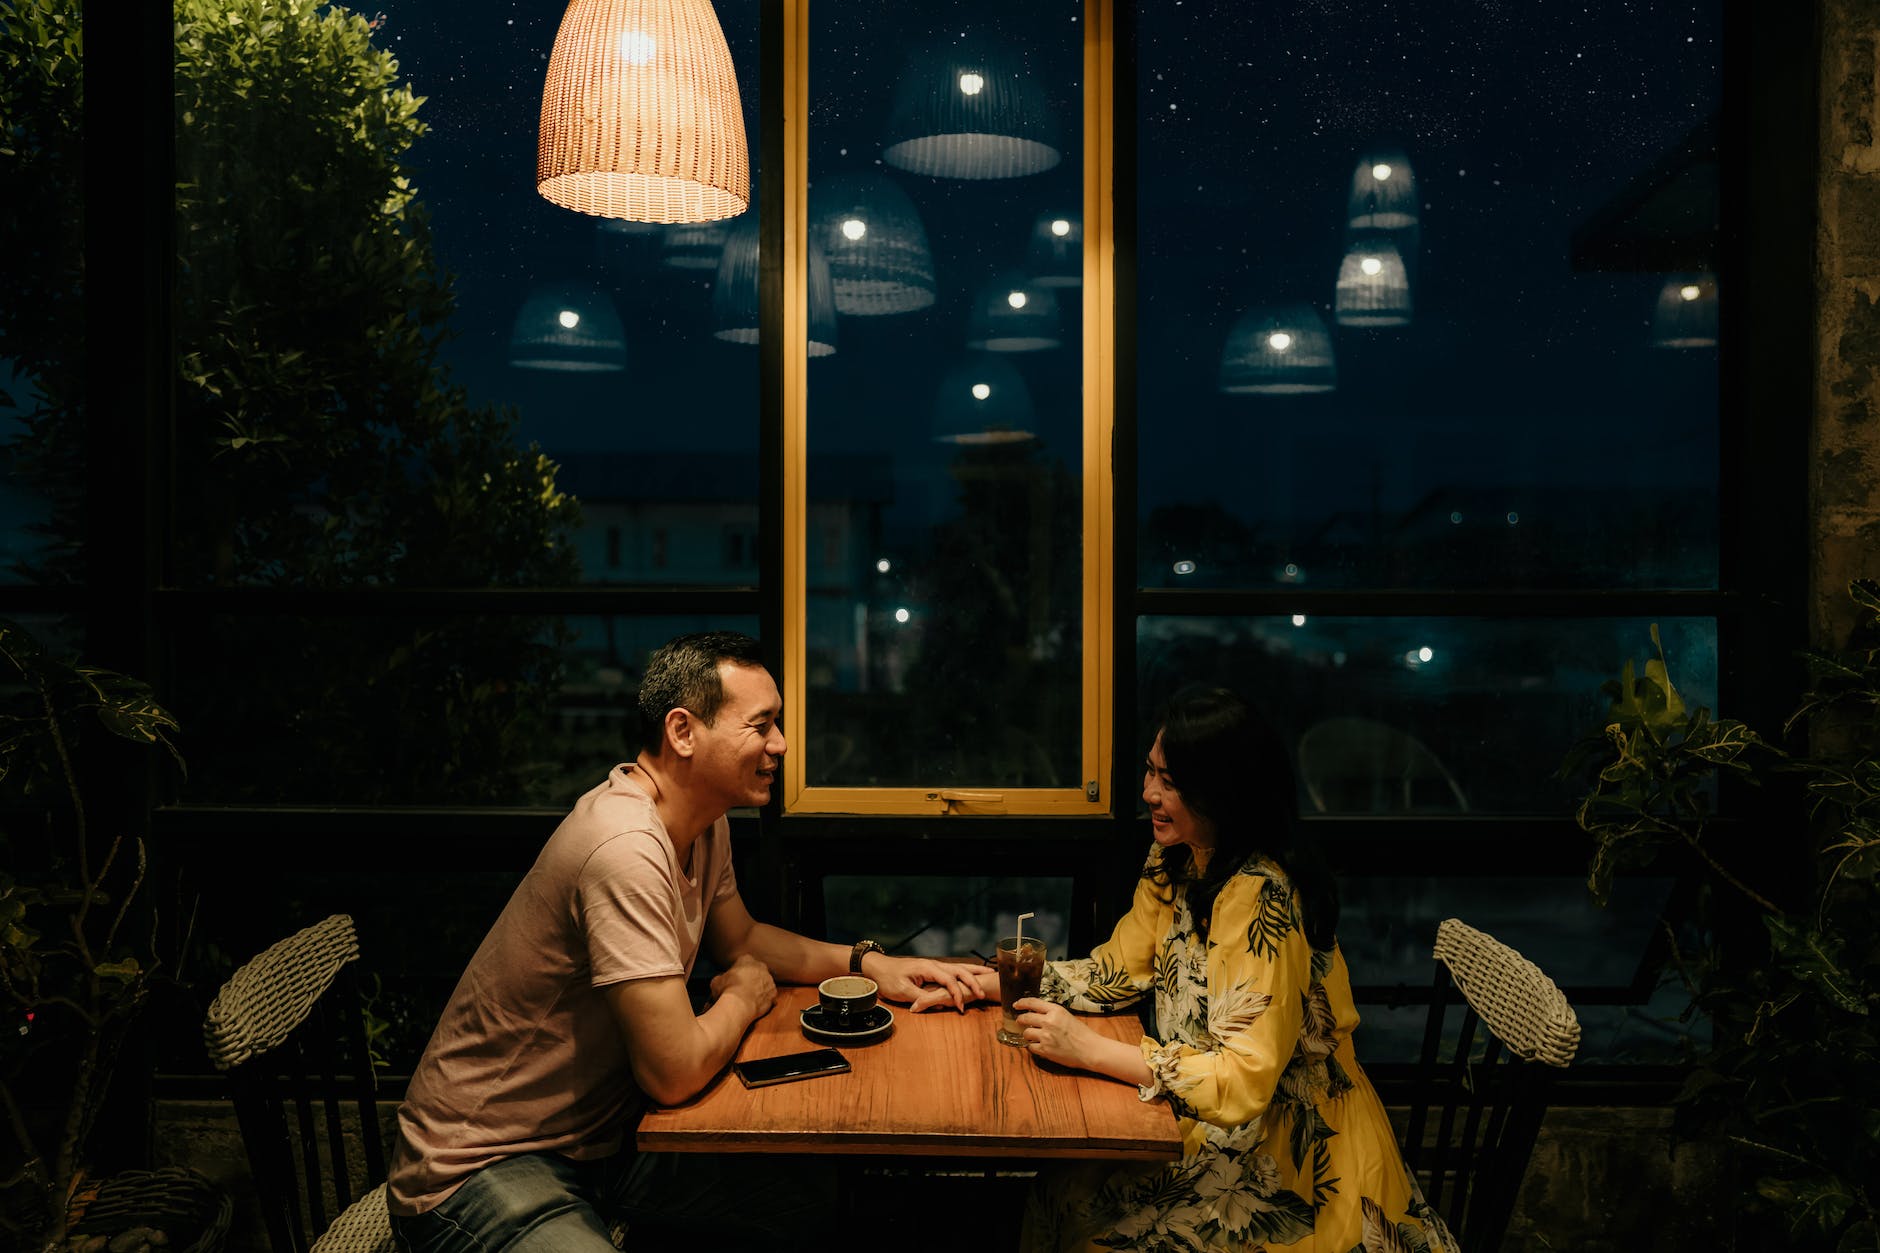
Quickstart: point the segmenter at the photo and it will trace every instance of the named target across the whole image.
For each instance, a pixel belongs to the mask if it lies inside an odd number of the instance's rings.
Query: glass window
[[[999,938],[1013,935],[1019,913],[1031,913],[1025,921],[1025,933],[1042,938],[1052,958],[1078,956],[1067,951],[1073,884],[1069,877],[833,875],[822,878],[827,936],[840,942],[867,936],[878,940],[892,953],[955,958],[992,957]]]
[[[85,354],[82,82],[84,66],[77,5],[10,4],[0,19],[0,187],[7,187],[5,211],[0,214],[0,254],[8,259],[0,269],[0,585],[83,583],[86,467],[84,419],[88,372]]]
[[[553,205],[535,190],[537,144],[546,70],[562,9],[477,1],[405,5],[367,20],[334,8],[319,20],[369,26],[370,44],[330,66],[260,65],[253,72],[319,83],[319,91],[226,93],[209,56],[183,59],[178,154],[183,251],[178,326],[179,575],[188,584],[477,586],[618,583],[752,585],[757,579],[752,545],[725,543],[726,530],[756,534],[758,399],[755,212],[727,222],[665,227],[597,217]],[[758,0],[728,0],[715,6],[737,70],[756,199]],[[388,97],[369,82],[373,55],[395,58],[398,89]],[[286,40],[265,54],[290,63],[298,46]]]
[[[1084,694],[1091,635],[1085,519],[1092,472],[1086,460],[1084,265],[1083,15],[1077,6],[1029,7],[961,0],[933,7],[872,3],[814,10],[809,21],[808,321],[817,323],[817,268],[827,262],[834,309],[835,351],[810,357],[807,377],[801,776],[808,788],[1055,789],[1081,803],[1092,771]]]
[[[184,728],[181,742],[190,767],[184,798],[201,802],[566,806],[639,748],[636,688],[647,657],[659,644],[680,633],[718,628],[756,633],[755,618],[743,617],[489,615],[423,618],[383,614],[366,617],[218,617],[177,633],[177,691],[171,707]]]
[[[1599,725],[1608,705],[1600,685],[1618,677],[1624,662],[1651,656],[1650,622],[1625,619],[1295,617],[1143,617],[1138,626],[1139,742],[1149,743],[1155,708],[1181,685],[1195,681],[1220,682],[1259,704],[1295,746],[1302,814],[1571,813],[1579,798],[1578,783],[1554,777],[1572,744]],[[1715,620],[1663,618],[1658,623],[1674,681],[1688,702],[1717,708],[1717,641]]]
[[[1715,118],[1720,96],[1721,5],[1645,6],[1612,3],[1503,10],[1384,1],[1350,6],[1151,6],[1140,11],[1137,83],[1139,575],[1143,587],[1716,587],[1718,437]]]

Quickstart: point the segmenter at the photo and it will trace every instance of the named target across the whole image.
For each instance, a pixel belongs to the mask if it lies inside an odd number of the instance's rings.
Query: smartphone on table
[[[744,1086],[752,1088],[810,1078],[815,1076],[848,1072],[851,1068],[846,1058],[835,1048],[821,1048],[801,1052],[735,1063],[733,1067]]]

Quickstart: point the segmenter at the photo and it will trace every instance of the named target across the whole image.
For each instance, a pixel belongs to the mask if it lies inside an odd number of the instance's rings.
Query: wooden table
[[[995,1039],[998,1005],[980,1002],[962,1014],[950,1009],[913,1014],[894,1003],[894,1029],[879,1042],[841,1047],[852,1072],[747,1090],[729,1069],[683,1106],[650,1108],[639,1124],[636,1144],[644,1151],[803,1153],[1042,1159],[1169,1160],[1180,1156],[1181,1146],[1175,1119],[1165,1098],[1143,1103],[1133,1085],[1048,1063]],[[747,1060],[821,1047],[802,1033],[799,1012],[817,1001],[814,987],[781,987],[774,1009],[752,1027],[736,1057]],[[1086,1019],[1101,1034],[1133,1044],[1142,1037],[1135,1016]]]

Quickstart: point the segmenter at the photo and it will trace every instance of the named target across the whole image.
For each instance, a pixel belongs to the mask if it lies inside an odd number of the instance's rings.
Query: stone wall
[[[1845,640],[1851,620],[1843,589],[1856,577],[1880,577],[1880,404],[1880,115],[1876,111],[1877,82],[1880,78],[1880,0],[1825,0],[1822,6],[1821,137],[1817,251],[1817,370],[1810,491],[1813,554],[1811,638],[1827,646]]]

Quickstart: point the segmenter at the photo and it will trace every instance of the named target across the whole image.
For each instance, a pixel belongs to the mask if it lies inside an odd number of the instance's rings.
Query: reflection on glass
[[[809,190],[811,236],[828,253],[843,348],[813,371],[808,391],[807,659],[802,762],[810,786],[1081,787],[1082,495],[1082,353],[1072,329],[1081,324],[1081,289],[1035,282],[1033,231],[1061,220],[1064,257],[1080,265],[1081,137],[1054,137],[1054,163],[1025,177],[968,176],[958,161],[1026,149],[966,128],[959,144],[912,142],[881,165],[881,121],[907,86],[897,60],[880,49],[925,45],[935,28],[962,33],[957,47],[1008,49],[1024,67],[1009,73],[995,57],[959,64],[929,81],[969,101],[961,110],[1041,95],[1053,117],[1081,118],[1082,28],[1054,11],[968,0],[915,8],[874,1],[812,11],[810,41],[818,62],[853,68],[810,79]],[[930,178],[905,163],[933,159],[954,173]]]
[[[1621,619],[1354,618],[1315,614],[1305,618],[1144,617],[1138,627],[1139,736],[1146,745],[1154,709],[1184,682],[1200,679],[1221,682],[1258,701],[1295,746],[1302,814],[1571,813],[1581,782],[1555,777],[1571,746],[1602,723],[1608,706],[1600,686],[1629,658],[1651,652],[1649,622]],[[1666,654],[1677,659],[1677,684],[1689,703],[1716,708],[1717,636],[1711,619],[1660,619]]]
[[[733,343],[758,344],[760,336],[760,256],[759,221],[749,214],[733,225],[722,249],[712,293],[716,337]],[[808,249],[808,357],[825,357],[836,351],[837,319],[830,271],[820,244],[812,239]]]
[[[1228,333],[1219,368],[1219,388],[1223,393],[1261,395],[1306,395],[1332,391],[1336,385],[1336,367],[1332,339],[1320,313],[1309,305],[1296,304],[1275,308],[1256,308],[1242,315]]]
[[[1035,416],[1030,393],[1021,373],[1007,361],[980,353],[948,370],[937,389],[933,409],[934,440],[949,445],[981,445],[1024,442],[1035,438]]]
[[[1667,277],[1660,289],[1652,320],[1652,341],[1656,347],[1680,349],[1716,347],[1718,331],[1718,293],[1716,277],[1708,274],[1686,274]]]
[[[877,938],[891,953],[972,960],[977,955],[990,956],[999,938],[1013,934],[1019,913],[1031,913],[1025,924],[1026,935],[1037,935],[1052,952],[1067,952],[1073,882],[1069,877],[868,876],[832,875],[822,879],[827,938],[840,943],[861,936]]]
[[[1416,226],[1420,220],[1415,180],[1408,157],[1399,146],[1381,145],[1365,151],[1358,159],[1352,174],[1348,201],[1347,224],[1352,230],[1363,231],[1401,230]]]
[[[1715,588],[1718,575],[1718,364],[1714,350],[1658,351],[1648,322],[1670,269],[1715,273],[1721,4],[1671,9],[1608,0],[1477,23],[1468,12],[1383,0],[1365,6],[1215,7],[1203,36],[1184,9],[1144,10],[1135,80],[1136,407],[1145,437],[1137,450],[1139,576],[1145,586],[1277,587],[1286,562],[1302,566],[1313,588]],[[1312,393],[1271,392],[1265,367],[1242,381],[1252,392],[1222,391],[1221,346],[1248,304],[1299,300],[1326,314],[1337,387]],[[1546,70],[1563,46],[1585,51],[1570,79]],[[1269,340],[1246,340],[1245,361],[1277,367]],[[1681,301],[1676,316],[1701,315],[1708,301]],[[1256,98],[1236,89],[1249,80],[1274,86]],[[1175,559],[1196,561],[1192,576],[1173,575]],[[1440,534],[1453,510],[1465,517],[1453,535]],[[1663,337],[1699,342],[1703,329]]]
[[[1384,236],[1366,236],[1353,240],[1340,264],[1335,295],[1335,317],[1339,326],[1390,327],[1406,325],[1412,318],[1412,295],[1405,261],[1395,244]]]
[[[509,361],[513,368],[576,372],[603,372],[624,370],[626,363],[625,330],[610,297],[591,284],[567,283],[537,284],[524,300],[512,326],[509,344]]]
[[[980,34],[973,38],[953,39],[915,52],[908,59],[895,90],[895,100],[882,157],[889,164],[915,174],[956,179],[993,179],[1025,176],[1048,170],[1061,162],[1057,120],[1049,96],[1018,48],[1002,44],[997,35]]]
[[[1002,353],[1035,352],[1059,347],[1063,335],[1056,293],[1050,288],[1029,280],[1026,275],[1013,271],[994,279],[982,287],[973,306],[966,342],[968,348]]]
[[[1026,266],[1034,282],[1044,287],[1075,287],[1081,285],[1083,264],[1083,235],[1080,215],[1068,210],[1052,210],[1038,214],[1033,226]]]
[[[934,266],[921,216],[903,189],[885,175],[866,173],[813,178],[810,193],[810,236],[820,244],[829,262],[837,311],[850,316],[875,316],[913,312],[933,305],[936,295]]]

